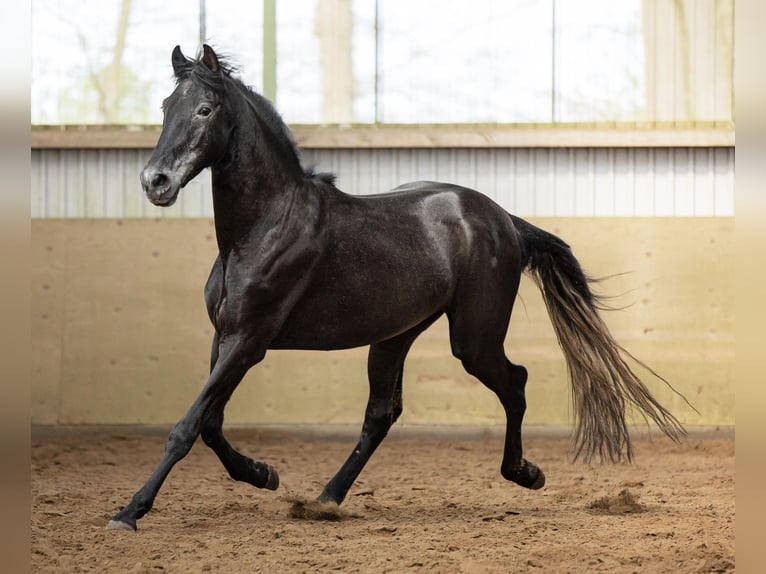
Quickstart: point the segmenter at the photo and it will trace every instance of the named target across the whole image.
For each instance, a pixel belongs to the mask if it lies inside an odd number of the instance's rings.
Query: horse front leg
[[[248,352],[238,344],[220,348],[220,353],[209,378],[200,394],[187,412],[169,434],[161,461],[142,488],[136,492],[129,504],[114,516],[107,525],[107,529],[137,530],[137,521],[150,510],[161,487],[174,465],[188,454],[201,430],[206,417],[210,416],[217,403],[230,396],[251,365],[260,360],[264,356],[265,350],[260,355]]]
[[[252,459],[236,451],[227,440],[222,431],[225,407],[231,396],[231,392],[227,395],[222,395],[216,403],[211,406],[209,414],[204,418],[201,430],[201,436],[205,444],[214,451],[232,479],[248,483],[259,488],[266,488],[275,491],[279,485],[279,476],[276,469],[267,464]],[[212,342],[210,368],[212,373],[218,359],[219,353],[219,335],[216,331]]]

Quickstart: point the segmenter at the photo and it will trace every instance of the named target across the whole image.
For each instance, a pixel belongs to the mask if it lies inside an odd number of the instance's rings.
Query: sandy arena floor
[[[729,572],[735,569],[735,466],[733,432],[697,433],[680,446],[663,439],[636,439],[636,461],[631,465],[588,466],[568,463],[566,439],[528,430],[525,455],[544,470],[548,484],[536,493],[504,481],[499,473],[503,439],[496,431],[460,436],[395,428],[366,467],[334,521],[295,517],[295,500],[314,498],[350,452],[355,439],[271,430],[231,429],[226,435],[243,454],[269,462],[278,469],[282,482],[277,492],[259,490],[231,480],[213,453],[198,441],[187,458],[177,465],[162,489],[151,512],[141,519],[137,533],[104,530],[110,516],[126,503],[152,471],[163,450],[166,430],[92,429],[34,429],[32,444],[32,572],[41,572],[371,572],[440,572],[473,573],[542,572]]]

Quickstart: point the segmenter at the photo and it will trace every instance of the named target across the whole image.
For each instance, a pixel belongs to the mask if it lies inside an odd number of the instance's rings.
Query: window
[[[440,0],[288,0],[166,0],[161,3],[145,0],[33,0],[32,124],[161,124],[160,103],[172,87],[170,54],[176,43],[192,56],[203,39],[236,59],[244,80],[262,92],[269,72],[276,78],[275,93],[269,93],[288,122],[308,124],[401,124],[458,123],[581,124],[733,122],[733,0]],[[275,9],[275,19],[264,17]]]

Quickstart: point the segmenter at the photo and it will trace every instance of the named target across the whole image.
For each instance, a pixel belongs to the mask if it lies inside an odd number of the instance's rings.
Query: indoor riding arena
[[[33,0],[32,4],[31,569],[35,572],[573,572],[729,572],[735,570],[734,259],[734,0],[598,0],[492,1],[283,0],[186,2]],[[414,180],[395,194],[372,198]]]

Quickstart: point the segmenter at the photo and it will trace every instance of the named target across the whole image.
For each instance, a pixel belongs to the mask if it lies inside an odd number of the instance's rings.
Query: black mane
[[[225,92],[227,82],[234,86],[245,99],[262,124],[274,138],[279,147],[290,161],[308,177],[315,181],[335,186],[336,177],[335,173],[316,172],[315,167],[303,165],[300,149],[291,132],[272,102],[247,85],[235,75],[238,71],[238,67],[231,63],[226,56],[217,54],[219,71],[215,72],[202,62],[202,58],[195,59],[185,58],[185,64],[178,68],[175,76],[176,84],[187,78],[221,96]]]

